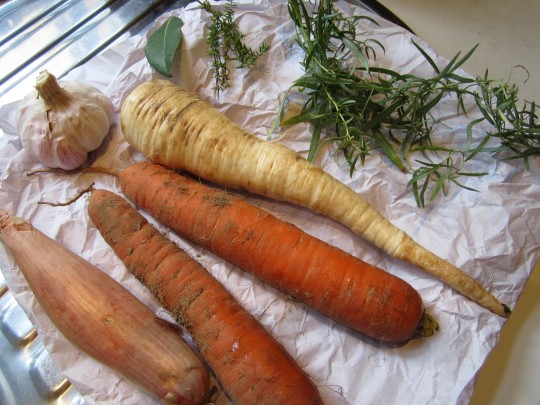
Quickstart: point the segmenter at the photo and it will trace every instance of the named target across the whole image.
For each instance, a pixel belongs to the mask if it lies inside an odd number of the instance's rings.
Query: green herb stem
[[[459,182],[460,177],[481,176],[487,174],[466,172],[463,166],[481,152],[511,151],[510,159],[523,158],[527,166],[527,157],[540,153],[540,130],[535,103],[518,108],[517,88],[507,83],[490,81],[487,76],[475,79],[459,74],[459,70],[475,51],[476,46],[464,55],[458,53],[441,69],[424,49],[412,42],[433,70],[433,76],[425,78],[410,74],[401,74],[393,70],[372,66],[378,51],[384,52],[383,44],[373,39],[359,40],[361,29],[359,23],[364,22],[377,23],[368,16],[346,16],[335,9],[333,0],[321,0],[314,5],[300,0],[288,0],[289,15],[295,26],[297,43],[304,52],[303,66],[305,74],[293,83],[287,95],[294,89],[305,95],[305,101],[300,113],[281,124],[288,125],[304,122],[311,122],[314,128],[308,155],[311,161],[322,146],[335,141],[348,163],[352,175],[359,161],[362,165],[373,150],[379,150],[401,171],[411,173],[410,185],[418,205],[423,206],[448,190],[450,183],[466,189],[472,189]],[[484,118],[471,121],[467,128],[465,147],[457,149],[436,145],[434,134],[437,122],[433,111],[443,98],[450,96],[456,99],[456,113],[466,115],[466,101],[475,101]],[[496,129],[486,134],[477,144],[473,143],[473,127],[484,121],[488,122]],[[486,146],[492,138],[500,138],[500,146],[496,148]],[[423,159],[411,159],[412,154],[422,154]],[[286,100],[282,101],[280,117],[286,107]]]
[[[211,14],[211,22],[208,27],[209,31],[207,37],[207,42],[209,46],[209,55],[212,60],[212,68],[215,80],[214,89],[217,95],[222,91],[230,87],[230,65],[233,60],[237,62],[236,68],[242,68],[253,69],[258,58],[269,50],[268,44],[262,44],[256,51],[242,43],[245,37],[244,33],[240,31],[234,19],[234,14],[236,5],[234,0],[226,0],[223,12],[213,7],[208,0],[197,0],[203,10]]]

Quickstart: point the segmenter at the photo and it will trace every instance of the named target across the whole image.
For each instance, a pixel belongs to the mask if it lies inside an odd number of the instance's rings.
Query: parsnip
[[[92,357],[111,368],[168,404],[200,404],[209,393],[209,376],[203,363],[192,349],[166,321],[158,319],[155,314],[125,288],[108,275],[34,228],[29,222],[0,210],[0,238],[9,249],[37,299],[50,319],[68,340]]]
[[[294,203],[334,219],[394,257],[407,261],[418,266],[481,305],[506,318],[510,312],[509,308],[502,304],[478,282],[453,265],[425,249],[404,232],[393,225],[355,192],[292,150],[282,145],[262,140],[242,128],[212,106],[173,83],[163,80],[154,80],[139,85],[127,98],[122,105],[120,118],[122,131],[127,141],[144,155],[154,161],[175,169],[184,170],[221,185],[242,189],[278,200]]]

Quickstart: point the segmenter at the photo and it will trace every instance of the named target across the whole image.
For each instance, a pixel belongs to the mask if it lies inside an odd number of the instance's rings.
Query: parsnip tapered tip
[[[493,297],[493,298],[497,302],[491,305],[485,305],[485,307],[489,309],[494,313],[504,318],[508,318],[512,312],[511,308],[505,304],[501,303]]]

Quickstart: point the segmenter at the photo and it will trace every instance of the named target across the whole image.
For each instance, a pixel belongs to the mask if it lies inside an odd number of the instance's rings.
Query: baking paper
[[[387,256],[335,222],[301,208],[237,192],[243,198],[296,225],[311,234],[406,280],[420,292],[427,311],[437,319],[441,330],[432,337],[410,341],[402,345],[382,344],[340,325],[266,285],[232,265],[171,233],[168,229],[149,218],[151,222],[202,263],[283,346],[314,381],[327,405],[359,404],[466,404],[471,396],[477,372],[496,343],[505,319],[489,312],[417,268]],[[352,188],[419,243],[462,269],[485,285],[501,302],[514,307],[539,256],[540,188],[538,157],[530,160],[530,170],[525,170],[521,161],[507,161],[488,155],[477,156],[471,169],[488,172],[484,177],[464,179],[465,184],[478,192],[453,186],[426,208],[418,208],[408,184],[410,177],[391,166],[385,158],[375,152],[352,174],[332,145],[320,153],[314,162]],[[245,42],[254,49],[264,42],[270,45],[270,51],[259,59],[254,70],[233,69],[231,86],[216,99],[205,37],[210,16],[194,4],[161,16],[147,34],[126,38],[71,73],[63,80],[79,80],[100,88],[114,103],[117,113],[124,98],[136,85],[157,76],[145,60],[143,49],[148,35],[172,14],[184,20],[181,56],[175,60],[173,80],[214,104],[231,119],[262,138],[281,143],[305,155],[309,147],[310,125],[299,125],[270,132],[286,90],[303,73],[300,63],[303,56],[294,39],[294,28],[283,0],[240,1],[236,9],[237,22],[246,34]],[[34,226],[110,274],[164,318],[169,317],[147,290],[127,271],[88,219],[86,196],[65,208],[37,204],[41,201],[64,202],[90,184],[121,193],[116,179],[107,175],[83,174],[26,176],[28,171],[42,167],[24,154],[15,129],[18,100],[0,108],[0,207],[31,221]],[[2,252],[0,266],[12,293],[37,327],[42,340],[58,366],[90,404],[148,404],[157,403],[120,376],[94,361],[67,342],[43,313],[8,252]],[[362,35],[379,40],[385,48],[375,63],[401,72],[430,76],[433,70],[413,45],[414,40],[443,67],[448,61],[438,55],[423,40],[369,12],[343,1],[335,4],[346,13],[372,15],[380,25],[364,21]],[[88,165],[120,169],[144,158],[125,142],[117,122],[102,146],[90,156]],[[468,120],[479,116],[472,105],[468,117],[456,115],[455,99],[444,99],[437,112],[440,122],[435,137],[463,143]],[[474,135],[478,138],[486,128],[476,127]],[[223,393],[217,403],[228,403]]]

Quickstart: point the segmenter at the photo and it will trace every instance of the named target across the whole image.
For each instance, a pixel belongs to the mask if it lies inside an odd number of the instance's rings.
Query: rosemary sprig
[[[501,143],[498,147],[487,149],[492,152],[511,152],[505,159],[509,160],[516,159],[523,159],[525,167],[529,169],[528,157],[539,154],[540,148],[540,126],[535,102],[519,101],[517,85],[510,83],[488,79],[487,70],[485,76],[476,80],[481,92],[475,95],[475,100],[485,119],[494,127],[494,131],[488,133],[487,136],[498,138]]]
[[[258,58],[269,50],[268,44],[261,44],[258,50],[254,50],[243,43],[245,37],[244,33],[240,31],[234,19],[234,11],[236,4],[233,0],[226,0],[226,4],[222,11],[214,8],[208,0],[198,0],[198,2],[205,11],[211,14],[211,22],[208,28],[207,42],[209,46],[209,55],[212,60],[212,66],[215,82],[214,89],[217,94],[230,87],[230,64],[233,60],[237,62],[236,68],[242,68],[253,69]]]
[[[333,7],[334,0],[320,0],[315,5],[299,0],[288,0],[288,10],[296,30],[297,42],[304,52],[303,66],[305,74],[293,83],[288,94],[295,88],[306,97],[300,114],[285,121],[282,125],[290,125],[301,122],[309,122],[314,125],[308,157],[312,161],[320,147],[335,141],[353,173],[358,163],[364,164],[366,157],[376,149],[380,151],[400,170],[411,173],[410,184],[418,205],[423,207],[441,193],[445,194],[450,183],[471,190],[458,180],[463,176],[482,176],[486,173],[467,172],[464,165],[480,152],[514,151],[510,158],[524,158],[540,152],[539,129],[534,102],[521,109],[517,108],[517,90],[506,83],[496,83],[486,79],[473,79],[459,74],[458,70],[473,53],[476,47],[462,56],[460,52],[441,69],[419,45],[414,45],[433,69],[433,76],[426,78],[373,66],[372,62],[384,48],[380,43],[372,39],[359,40],[360,29],[358,24],[362,21],[377,22],[366,16],[345,16]],[[465,114],[465,98],[473,97],[483,114],[482,119],[472,121],[468,126],[464,145],[460,150],[436,144],[434,130],[437,124],[434,109],[444,97],[453,97],[456,101],[456,113]],[[473,127],[486,119],[496,128],[494,132],[486,134],[477,144],[473,144]],[[488,140],[499,137],[502,145],[497,148],[487,147]],[[280,117],[286,106],[287,95],[280,106]],[[410,162],[410,157],[419,153],[424,157]]]

